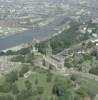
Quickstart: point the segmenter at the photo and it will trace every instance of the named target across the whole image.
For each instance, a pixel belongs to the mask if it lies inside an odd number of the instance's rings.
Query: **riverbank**
[[[9,48],[2,50],[2,52],[6,53],[8,51],[14,51],[15,52],[21,50],[23,48],[27,48],[28,47],[28,43],[24,43],[26,44],[20,44],[20,45]]]

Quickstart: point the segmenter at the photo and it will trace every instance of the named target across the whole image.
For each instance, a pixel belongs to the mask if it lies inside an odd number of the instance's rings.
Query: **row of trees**
[[[28,53],[29,51],[30,53],[30,47],[28,48],[23,48],[17,51],[8,50],[7,52],[0,52],[1,57],[3,55],[20,55],[18,54],[23,55],[24,55]]]

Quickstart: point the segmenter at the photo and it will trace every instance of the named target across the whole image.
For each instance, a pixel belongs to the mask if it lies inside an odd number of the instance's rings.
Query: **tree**
[[[60,96],[59,99],[60,100],[74,100],[75,96],[75,93],[70,89],[66,91],[65,95]]]
[[[46,66],[46,63],[44,59],[42,62],[43,67],[44,66]]]
[[[77,79],[77,75],[73,74],[75,75],[71,75],[71,79],[72,81],[76,81]]]
[[[72,67],[72,64],[70,63],[70,59],[65,59],[64,64],[65,67],[70,68]]]
[[[83,97],[82,97],[78,95],[77,94],[74,100],[83,100]]]
[[[90,69],[89,73],[91,73],[97,75],[98,75],[98,67],[94,67]]]
[[[91,56],[97,56],[97,54],[96,50],[94,50],[91,52]]]
[[[18,94],[19,92],[19,90],[16,84],[13,84],[12,87],[12,93],[14,94]]]
[[[6,75],[6,81],[12,83],[14,83],[17,79],[18,81],[18,75],[17,71],[12,71],[12,72]]]
[[[5,82],[1,85],[0,86],[0,92],[3,93],[7,93],[11,91],[11,88],[12,84],[10,83]]]
[[[6,55],[11,55],[15,54],[15,52],[11,50],[8,50],[6,53]]]
[[[77,67],[77,63],[78,64],[76,60],[72,58],[67,58],[69,59],[65,59],[64,66],[68,68],[75,67]]]
[[[21,91],[20,94],[19,93],[16,97],[16,100],[28,100],[33,94],[32,89],[25,89]]]
[[[38,96],[37,95],[36,100],[41,100],[41,98],[42,97]]]
[[[35,84],[37,85],[39,83],[38,79],[35,79]]]
[[[47,46],[48,48],[47,41],[43,41],[45,42],[42,42],[38,44],[37,45],[38,51],[42,53],[42,54],[46,54]]]
[[[52,76],[53,76],[51,72],[50,73],[50,69],[47,74],[47,82],[51,82],[52,80]]]
[[[14,99],[11,95],[8,95],[4,96],[0,96],[0,100],[14,100]]]
[[[12,58],[11,61],[16,62],[22,62],[23,64],[24,60],[24,56],[23,55],[19,55],[17,56]]]
[[[37,88],[37,93],[39,94],[43,94],[44,90],[43,87],[39,86]]]
[[[30,53],[28,53],[25,57],[25,62],[29,63],[33,63],[34,58],[35,60],[35,55]]]
[[[83,54],[83,58],[85,61],[88,60],[92,60],[92,56],[89,54]]]
[[[29,71],[29,67],[25,65],[21,68],[21,69],[19,73],[19,76],[22,77],[23,77],[25,73]]]
[[[93,44],[90,40],[90,42],[88,42],[87,47],[90,48],[94,46],[94,42]]]
[[[55,83],[53,86],[52,93],[57,96],[58,96],[59,99],[57,100],[74,100],[74,96],[75,98],[74,94],[73,85],[71,80],[70,79],[66,80],[62,79],[57,79],[56,78]]]
[[[31,82],[27,80],[26,82],[25,80],[25,85],[27,89],[32,89],[32,83]]]
[[[25,55],[30,52],[30,48],[22,48],[21,50],[17,51],[18,54]]]
[[[86,88],[82,87],[77,90],[77,94],[81,97],[84,97],[89,95]]]

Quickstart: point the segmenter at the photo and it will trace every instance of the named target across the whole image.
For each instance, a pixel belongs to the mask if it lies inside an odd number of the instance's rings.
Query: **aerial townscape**
[[[98,0],[0,0],[0,100],[98,100]]]

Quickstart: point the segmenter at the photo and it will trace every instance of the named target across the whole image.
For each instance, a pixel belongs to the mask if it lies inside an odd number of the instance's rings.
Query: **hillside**
[[[36,67],[28,65],[25,65],[21,67],[25,69],[29,68],[27,69],[29,70],[24,71],[20,67],[20,70],[16,70],[10,73],[5,76],[0,78],[1,79],[0,84],[0,100],[55,100],[84,100],[85,97],[93,98],[96,94],[98,91],[98,83],[95,81],[90,80],[82,77],[73,75],[74,76],[69,77],[67,76],[63,76],[63,74],[56,73],[56,74],[51,73],[48,69],[48,71],[40,68],[41,67]],[[22,76],[19,75],[21,74]]]
[[[56,36],[55,35],[52,39],[44,41],[38,45],[39,51],[41,52],[45,52],[45,49],[48,48],[48,44],[49,42],[53,51],[53,53],[57,53],[65,49],[65,48],[69,48],[69,47],[78,43],[82,43],[80,42],[90,39],[88,38],[92,38],[92,36],[97,27],[97,24],[93,23],[91,22],[93,21],[90,21],[84,24],[85,23],[80,23],[72,21],[70,23],[71,28],[70,26],[70,29],[64,31]]]

